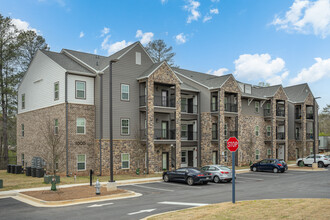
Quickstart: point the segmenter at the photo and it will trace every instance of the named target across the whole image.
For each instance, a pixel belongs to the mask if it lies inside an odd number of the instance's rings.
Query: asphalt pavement
[[[142,196],[133,198],[107,201],[65,207],[47,208],[40,208],[34,207],[11,198],[0,199],[0,219],[33,219],[37,220],[42,219],[62,220],[67,219],[136,219],[140,219],[153,214],[216,203],[232,201],[232,187],[231,183],[225,183],[189,186],[183,183],[176,183],[154,182],[156,183],[135,184],[118,187],[120,188],[134,191],[142,194]],[[330,169],[328,166],[327,171],[289,171],[285,173],[252,172],[237,174],[236,185],[236,201],[249,200],[269,199],[292,198],[330,198]]]

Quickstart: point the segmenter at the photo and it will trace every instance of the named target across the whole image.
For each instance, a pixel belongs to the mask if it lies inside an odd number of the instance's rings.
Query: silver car
[[[209,165],[202,167],[202,170],[206,171],[210,175],[212,175],[212,179],[215,183],[226,182],[231,182],[232,180],[232,171],[229,167],[221,165]]]

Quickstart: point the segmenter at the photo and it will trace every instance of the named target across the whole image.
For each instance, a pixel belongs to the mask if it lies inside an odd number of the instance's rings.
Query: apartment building
[[[258,87],[237,81],[232,74],[217,76],[171,67],[165,62],[155,63],[140,43],[137,42],[107,57],[65,49],[59,53],[47,51],[38,51],[20,85],[18,91],[17,140],[17,149],[18,161],[24,160],[25,165],[29,165],[33,157],[38,156],[42,157],[48,153],[43,136],[45,122],[50,121],[54,126],[54,133],[63,135],[63,146],[65,150],[57,161],[59,172],[68,174],[75,173],[82,174],[93,168],[98,174],[108,172],[110,165],[109,147],[110,137],[109,102],[112,98],[113,124],[114,173],[124,173],[135,172],[137,168],[150,173],[182,167],[221,163],[226,164],[231,163],[231,154],[227,151],[226,144],[228,137],[236,136],[241,144],[235,159],[237,165],[244,165],[266,157],[275,157],[287,160],[293,157],[309,154],[308,148],[313,141],[308,136],[312,119],[309,117],[313,96],[307,84],[284,88],[280,85],[267,87]],[[294,135],[298,126],[301,130],[302,140],[297,140]],[[300,124],[295,118],[295,112],[303,113]],[[110,69],[112,73],[112,94],[110,90]],[[307,93],[305,99],[297,90]]]

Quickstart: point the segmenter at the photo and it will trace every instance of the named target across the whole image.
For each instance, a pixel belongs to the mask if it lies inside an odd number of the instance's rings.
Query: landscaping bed
[[[44,201],[61,201],[79,199],[95,197],[99,197],[113,195],[118,194],[127,193],[128,191],[120,189],[115,190],[117,191],[112,191],[108,192],[106,187],[101,187],[101,195],[96,195],[96,190],[94,186],[76,186],[78,187],[61,188],[56,191],[47,190],[39,191],[33,191],[23,192],[21,193]]]

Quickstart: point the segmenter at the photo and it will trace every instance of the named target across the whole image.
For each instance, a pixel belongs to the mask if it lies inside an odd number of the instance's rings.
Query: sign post
[[[236,137],[230,137],[227,142],[227,146],[228,150],[232,152],[232,203],[235,203],[235,153],[237,150],[239,145],[238,144],[238,139],[237,141]]]

